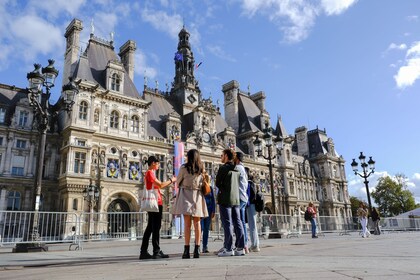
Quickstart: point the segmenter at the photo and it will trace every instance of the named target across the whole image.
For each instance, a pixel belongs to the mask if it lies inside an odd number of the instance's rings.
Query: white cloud
[[[398,45],[394,43],[391,43],[388,47],[387,51],[388,50],[395,50],[393,49],[400,50],[404,50],[408,47],[407,46],[406,44],[402,44]]]
[[[414,84],[416,80],[420,78],[420,42],[415,42],[407,51],[405,59],[405,65],[399,68],[398,73],[394,77],[398,88],[403,89]]]
[[[418,16],[416,15],[411,15],[413,16],[408,16],[405,18],[409,21],[413,21],[417,22],[418,20]]]
[[[224,49],[217,45],[208,45],[207,47],[208,51],[217,57],[218,57],[224,60],[231,62],[236,62],[236,59],[230,55],[226,53]]]
[[[28,4],[28,9],[33,9],[46,11],[49,17],[58,18],[62,12],[66,12],[72,16],[76,16],[79,10],[79,8],[85,4],[86,0],[53,0],[45,1],[41,6],[39,0],[31,0]]]
[[[30,60],[40,53],[44,55],[57,52],[57,50],[63,50],[64,42],[62,38],[62,30],[59,28],[39,17],[30,15],[18,17],[10,26],[12,35],[13,36],[12,40],[16,40],[14,46],[20,50],[26,60]]]
[[[141,11],[141,16],[143,20],[149,23],[155,28],[160,31],[167,33],[171,38],[176,39],[178,38],[178,34],[181,29],[183,25],[182,18],[179,14],[169,15],[165,11],[161,11],[151,10],[146,8]]]
[[[252,17],[259,13],[265,16],[282,30],[284,34],[285,40],[291,43],[302,41],[308,36],[311,29],[315,22],[317,16],[319,16],[323,11],[327,16],[340,14],[347,10],[350,6],[357,2],[357,0],[344,0],[340,1],[334,0],[321,0],[319,3],[305,0],[268,0],[264,1],[254,0],[242,0],[242,8],[245,15]]]
[[[147,65],[147,61],[146,56],[143,52],[137,49],[135,56],[135,74],[139,75],[140,76],[146,76],[149,81],[156,78],[157,74],[157,70],[154,68]]]
[[[339,0],[341,1],[333,0],[321,0],[321,5],[327,15],[338,15],[342,13],[347,10],[347,9],[358,1],[359,0]]]

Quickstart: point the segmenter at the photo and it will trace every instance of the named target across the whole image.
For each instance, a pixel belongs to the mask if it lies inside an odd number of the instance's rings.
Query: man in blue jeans
[[[225,149],[222,153],[221,158],[221,162],[224,163],[219,169],[216,178],[216,185],[219,190],[217,197],[217,202],[219,205],[221,219],[224,230],[224,247],[218,254],[219,257],[234,256],[241,256],[245,254],[244,249],[244,232],[242,222],[240,216],[240,204],[239,193],[240,175],[238,171],[237,171],[233,162],[234,156],[234,152],[229,149]],[[233,251],[233,227],[236,235],[236,241],[235,243],[236,247]]]
[[[248,239],[246,227],[245,213],[249,198],[248,197],[248,177],[245,168],[242,163],[243,159],[243,153],[237,151],[236,156],[234,161],[236,165],[236,169],[239,171],[240,175],[239,193],[240,199],[240,212],[241,220],[243,225],[244,233],[244,245],[245,243],[244,249],[245,253],[249,253],[247,246],[248,242]]]

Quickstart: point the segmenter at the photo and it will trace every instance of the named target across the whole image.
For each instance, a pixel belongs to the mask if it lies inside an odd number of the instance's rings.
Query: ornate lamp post
[[[34,217],[32,221],[31,234],[31,240],[35,242],[39,242],[39,213],[42,183],[42,176],[44,163],[44,159],[46,139],[46,134],[49,127],[51,117],[61,107],[54,108],[50,105],[49,100],[51,95],[50,90],[54,85],[54,83],[59,71],[54,66],[54,60],[50,59],[47,67],[41,69],[41,64],[34,64],[35,69],[27,74],[29,85],[27,89],[30,106],[34,108],[34,121],[36,121],[39,134],[39,149],[35,185],[34,210]],[[74,97],[78,92],[77,86],[71,78],[69,83],[63,86],[64,97],[63,101],[66,111],[71,111],[71,108],[74,102]],[[43,90],[45,87],[45,93]],[[33,243],[32,245],[36,247]]]
[[[272,214],[276,214],[276,210],[274,188],[273,171],[273,167],[272,160],[275,159],[276,155],[274,155],[272,150],[273,140],[272,129],[267,122],[266,127],[263,131],[264,133],[263,138],[265,141],[265,147],[267,147],[268,152],[267,156],[263,155],[262,150],[262,142],[257,135],[255,140],[253,143],[258,157],[262,157],[268,161],[269,172],[270,180],[270,185],[272,205],[273,205]],[[273,139],[277,149],[279,150],[279,147],[282,147],[283,141],[282,137],[279,136]]]
[[[89,216],[88,229],[88,236],[90,235],[91,227],[91,223],[93,220],[93,210],[95,206],[99,200],[100,193],[100,189],[98,186],[91,184],[83,191],[83,194],[84,200],[88,201],[90,214]]]
[[[363,170],[363,173],[359,173],[358,170],[358,163],[357,163],[354,158],[351,164],[353,172],[354,170],[355,175],[359,175],[360,177],[364,178],[364,182],[366,189],[370,213],[372,213],[372,206],[370,196],[369,188],[368,184],[369,182],[367,179],[370,175],[374,173],[375,165],[375,161],[370,156],[368,162],[365,161],[366,157],[363,154],[363,152],[360,152],[359,161],[360,159],[361,166]]]

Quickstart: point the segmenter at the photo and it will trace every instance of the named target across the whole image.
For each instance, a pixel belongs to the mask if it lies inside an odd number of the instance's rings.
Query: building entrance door
[[[127,202],[121,199],[117,199],[112,201],[107,210],[108,214],[108,231],[111,238],[127,238],[129,235],[129,231],[131,227],[130,220],[130,208]]]

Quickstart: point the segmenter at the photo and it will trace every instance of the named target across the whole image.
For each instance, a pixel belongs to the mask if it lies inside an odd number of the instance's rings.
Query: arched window
[[[139,131],[139,117],[137,115],[133,115],[135,116],[132,116],[132,131],[136,133],[140,132]]]
[[[19,192],[15,191],[11,191],[8,193],[7,206],[7,210],[15,211],[19,211],[20,210],[21,202],[21,196]]]
[[[86,101],[82,101],[79,106],[79,119],[84,120],[88,119],[87,118],[87,115],[88,105]]]
[[[119,116],[118,112],[114,110],[114,111],[111,112],[110,121],[110,126],[111,128],[115,128],[118,129],[119,125]]]
[[[111,90],[116,91],[120,91],[120,88],[121,80],[118,74],[114,73],[113,75],[112,73],[111,86]]]

